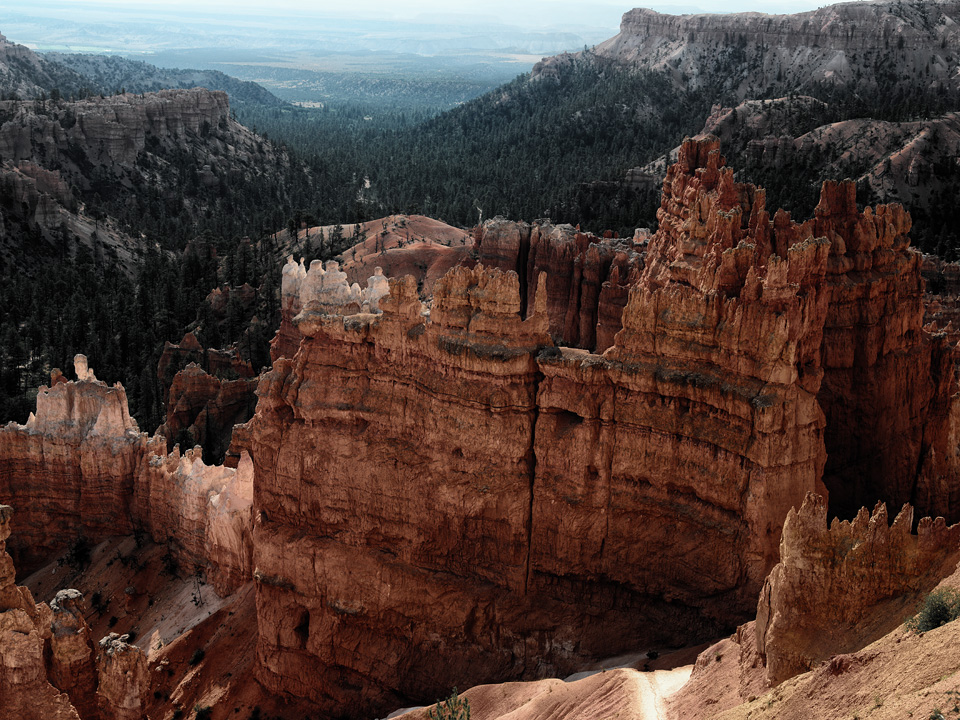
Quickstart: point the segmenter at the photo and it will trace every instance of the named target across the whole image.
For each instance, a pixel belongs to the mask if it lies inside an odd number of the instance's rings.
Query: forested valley
[[[73,188],[88,217],[111,223],[139,243],[135,263],[123,263],[102,244],[71,240],[69,228],[42,229],[5,195],[1,223],[10,251],[3,261],[0,366],[0,413],[22,423],[33,406],[35,389],[54,367],[69,368],[74,353],[85,352],[101,378],[124,383],[141,429],[153,431],[165,416],[157,362],[165,341],[176,342],[191,329],[206,347],[232,346],[257,371],[269,364],[268,343],[278,324],[280,252],[274,234],[307,225],[351,224],[395,213],[422,213],[465,228],[497,215],[526,220],[548,217],[596,232],[609,230],[628,236],[637,226],[655,228],[660,192],[657,182],[626,182],[627,171],[663,158],[686,136],[700,132],[712,110],[738,106],[735,96],[679,86],[666,72],[630,69],[587,50],[546,76],[523,75],[494,91],[447,110],[437,106],[345,101],[304,108],[267,97],[254,87],[212,75],[207,79],[243,96],[231,104],[232,118],[253,131],[238,141],[236,126],[207,127],[174,143],[151,139],[128,176],[100,165],[75,148],[46,167],[79,173]],[[934,118],[955,107],[956,97],[915,86],[905,89],[891,74],[890,86],[869,97],[839,85],[806,87],[804,94],[819,101],[798,112],[791,103],[786,133],[798,135],[832,123],[865,116],[889,122]],[[753,137],[745,123],[725,139],[725,151],[742,179],[766,186],[770,208],[783,207],[804,218],[812,212],[826,168],[856,178],[867,169],[865,160],[822,148],[793,162],[788,173],[767,164],[748,151]],[[960,217],[948,194],[960,185],[958,164],[942,161],[934,169],[943,176],[938,204],[914,208],[914,244],[955,257]],[[157,82],[140,62],[132,70],[116,63],[95,67],[98,77],[47,72],[52,79],[71,77],[71,96],[86,97],[153,90]],[[66,92],[41,84],[34,112],[51,116],[64,127],[72,121]],[[245,285],[253,287],[254,302],[231,301],[215,312],[206,298],[214,288]],[[878,201],[864,182],[857,199],[866,205]],[[260,174],[235,172],[238,159]],[[189,87],[192,76],[180,75],[176,82]],[[770,87],[769,97],[778,97],[781,88]]]

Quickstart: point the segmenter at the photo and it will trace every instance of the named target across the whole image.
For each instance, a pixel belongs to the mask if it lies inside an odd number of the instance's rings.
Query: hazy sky
[[[241,13],[245,15],[326,16],[409,20],[421,15],[438,16],[472,14],[516,25],[549,27],[579,25],[617,28],[622,13],[634,7],[650,7],[662,12],[731,12],[756,11],[773,13],[812,10],[823,4],[805,0],[704,0],[630,3],[614,0],[405,0],[399,2],[386,0],[311,1],[296,0],[167,0],[163,3],[122,0],[36,0],[31,2],[0,0],[0,12],[16,12],[33,15],[50,13],[60,16],[88,15],[92,19],[103,20],[105,15],[115,15],[117,19],[144,14],[176,14],[188,22],[200,16],[212,13]]]

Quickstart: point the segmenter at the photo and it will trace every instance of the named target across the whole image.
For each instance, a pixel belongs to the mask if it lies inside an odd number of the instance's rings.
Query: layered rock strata
[[[454,683],[564,671],[585,658],[654,640],[679,642],[715,630],[753,606],[764,576],[775,561],[781,519],[817,484],[824,462],[817,359],[828,298],[821,293],[830,244],[800,236],[793,225],[768,220],[760,191],[734,184],[713,143],[690,143],[668,180],[657,250],[663,255],[631,292],[614,346],[602,355],[551,347],[546,273],[540,275],[531,313],[523,312],[520,280],[499,270],[455,268],[437,284],[427,323],[412,278],[392,281],[381,315],[336,316],[303,310],[296,321],[305,338],[294,360],[280,361],[261,383],[258,413],[245,430],[255,465],[255,574],[258,584],[260,680],[272,690],[306,696],[327,707],[379,708],[406,698],[424,698]],[[697,214],[684,223],[688,203]],[[771,253],[781,243],[783,260]]]
[[[547,310],[551,334],[560,342],[600,353],[612,345],[614,336],[621,326],[620,319],[630,286],[636,282],[643,266],[642,248],[631,240],[605,239],[581,232],[568,225],[553,226],[549,222],[539,221],[533,224],[509,221],[499,217],[486,221],[478,230],[474,251],[479,261],[486,266],[515,271],[520,279],[521,313],[525,316],[531,311],[529,294],[541,272],[547,272]]]
[[[614,345],[601,356],[566,350],[543,358],[535,448],[538,480],[534,513],[541,504],[545,523],[538,525],[546,570],[558,574],[602,572],[626,585],[695,606],[716,617],[745,611],[776,557],[779,528],[789,508],[817,486],[824,465],[823,418],[816,397],[820,376],[817,361],[828,298],[822,289],[830,244],[801,234],[782,217],[772,223],[765,210],[763,190],[734,183],[714,140],[686,143],[664,182],[659,230],[650,242],[644,272],[630,295]],[[548,506],[566,506],[563,513],[547,512]]]
[[[254,460],[256,524],[254,546],[260,624],[259,677],[268,688],[359,713],[443,692],[452,684],[564,671],[585,658],[651,642],[691,640],[750,613],[767,572],[776,562],[783,519],[810,491],[821,491],[831,425],[845,398],[865,415],[863,426],[833,427],[835,448],[866,447],[871,434],[891,466],[848,496],[922,491],[924,479],[900,472],[902,453],[918,461],[941,416],[951,386],[936,375],[950,354],[920,329],[918,256],[907,248],[908,217],[897,206],[855,211],[851,184],[826,184],[814,219],[799,225],[781,210],[770,218],[762,189],[735,183],[713,137],[685,143],[664,182],[659,231],[649,240],[645,264],[633,281],[613,345],[601,354],[552,346],[549,279],[542,273],[527,309],[522,278],[499,270],[456,268],[435,285],[431,310],[422,309],[414,279],[392,280],[380,314],[334,315],[331,306],[302,309],[295,322],[304,338],[294,359],[278,361],[260,385],[258,413],[242,432]],[[477,244],[493,263],[508,265],[524,255],[522,237],[496,220]],[[920,399],[912,406],[900,391],[886,395],[896,369],[918,375],[905,383]],[[906,449],[885,445],[891,427],[906,433]],[[943,487],[957,485],[949,472],[936,477]],[[880,394],[875,408],[866,401],[870,388]],[[899,397],[908,407],[895,409],[887,397]],[[864,376],[881,380],[861,390]]]
[[[302,311],[297,322],[305,338],[294,360],[280,360],[261,383],[259,409],[248,430],[255,469],[255,577],[258,581],[259,677],[268,689],[310,698],[330,709],[383,707],[408,696],[439,692],[452,677],[504,677],[558,661],[545,638],[528,640],[516,627],[521,622],[544,623],[549,608],[533,606],[523,598],[529,575],[530,498],[534,461],[530,448],[536,411],[537,350],[550,343],[542,289],[532,318],[521,320],[517,276],[481,269],[456,268],[435,284],[432,322],[425,323],[414,279],[390,280],[390,295],[379,303],[383,313],[337,317],[319,312]]]
[[[74,361],[78,380],[69,383],[58,370],[52,373],[51,386],[39,389],[36,411],[23,426],[12,423],[0,429],[0,498],[14,498],[26,508],[20,515],[20,534],[10,550],[28,568],[75,544],[96,543],[107,537],[145,531],[154,541],[169,543],[172,555],[185,572],[206,571],[219,594],[227,594],[248,579],[252,570],[251,543],[252,468],[249,460],[241,457],[239,469],[205,465],[199,446],[181,454],[178,446],[168,455],[164,436],[147,437],[129,416],[125,392],[120,384],[110,387],[97,380],[81,354]]]
[[[960,557],[960,523],[948,528],[942,517],[920,519],[916,534],[911,534],[914,510],[906,505],[889,526],[886,506],[880,503],[871,514],[864,507],[852,522],[835,520],[828,528],[826,503],[822,497],[810,494],[799,509],[791,509],[784,524],[780,550],[781,560],[767,578],[759,600],[756,625],[757,648],[765,663],[768,683],[774,685],[815,667],[832,656],[856,651],[897,627],[913,611],[919,598],[954,570]]]
[[[188,450],[181,455],[178,447],[166,455],[162,437],[155,437],[137,475],[132,504],[137,526],[146,531],[154,542],[167,544],[170,553],[182,573],[189,575],[199,570],[205,572],[218,594],[224,597],[250,578],[252,570],[251,546],[252,465],[247,455],[242,456],[237,469],[204,464],[199,447]]]
[[[36,415],[32,414],[25,425],[9,424],[0,429],[0,498],[14,498],[22,509],[18,517],[19,532],[9,548],[19,567],[26,570],[80,539],[95,542],[112,535],[132,533],[133,527],[130,505],[134,480],[148,441],[129,414],[125,391],[121,385],[110,386],[96,379],[82,355],[75,360],[78,382],[57,382],[38,390]]]

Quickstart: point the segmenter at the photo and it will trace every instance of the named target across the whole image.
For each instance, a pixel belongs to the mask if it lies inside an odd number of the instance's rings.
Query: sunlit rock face
[[[913,612],[918,600],[954,570],[960,557],[960,524],[948,527],[942,518],[921,518],[915,535],[911,533],[913,509],[907,504],[890,524],[885,504],[878,505],[872,514],[864,507],[852,522],[835,520],[828,528],[826,503],[822,497],[810,494],[799,509],[792,509],[785,521],[780,551],[781,559],[766,580],[759,602],[755,632],[757,647],[765,663],[768,683],[774,685],[815,667],[835,655],[856,651],[894,629]]]
[[[234,590],[251,577],[251,544],[252,466],[248,456],[242,455],[238,469],[205,464],[199,447],[181,453],[178,447],[166,455],[162,437],[152,439],[137,477],[133,504],[137,527],[145,531],[156,542],[166,544],[181,570],[186,573],[204,572],[222,597]]]
[[[319,260],[314,260],[308,269],[304,267],[303,259],[297,264],[291,255],[282,269],[281,290],[281,326],[271,345],[271,355],[274,360],[284,357],[294,357],[302,337],[293,320],[302,309],[340,316],[361,313],[377,313],[381,311],[379,303],[389,292],[388,279],[380,267],[374,267],[374,274],[367,279],[365,289],[357,283],[349,284],[346,273],[341,270],[338,261],[327,261],[326,266]]]

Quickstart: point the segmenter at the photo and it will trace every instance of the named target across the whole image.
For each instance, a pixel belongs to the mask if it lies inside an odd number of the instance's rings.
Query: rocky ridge
[[[394,217],[383,219],[384,231],[341,255],[345,262],[341,270],[349,282],[374,261],[383,261],[387,268],[373,267],[368,283],[381,273],[399,278],[412,269],[421,297],[429,302],[438,279],[453,267],[477,265],[516,272],[520,281],[520,313],[526,318],[533,312],[532,293],[540,273],[547,272],[547,310],[551,335],[560,343],[601,352],[613,343],[629,288],[639,277],[646,238],[642,233],[635,239],[601,238],[566,225],[555,226],[548,221],[530,223],[511,221],[498,217],[486,221],[474,230],[473,239],[450,237],[445,227],[423,227],[422,218],[403,218],[403,226]],[[302,338],[292,321],[302,308],[300,281],[307,275],[306,267],[297,267],[290,257],[284,269],[280,329],[272,344],[272,358],[292,357]],[[365,308],[357,281],[338,291],[343,296],[328,308],[338,315]],[[430,235],[405,246],[403,237],[396,238],[397,227],[406,227],[430,231]],[[404,254],[418,259],[411,264]],[[347,290],[356,296],[350,301]],[[309,242],[309,229],[304,239]],[[368,224],[375,228],[377,220]]]
[[[117,227],[159,219],[160,208],[149,204],[145,193],[126,202],[131,190],[146,186],[157,189],[155,203],[162,200],[164,215],[181,214],[198,219],[200,209],[214,207],[220,196],[250,192],[253,184],[283,186],[283,172],[299,172],[288,159],[231,118],[227,94],[201,89],[167,90],[144,95],[122,94],[69,101],[61,99],[20,101],[0,100],[0,185],[23,199],[18,203],[7,201],[0,237],[4,251],[12,257],[23,247],[25,225],[54,247],[71,247],[75,239],[128,265],[142,241],[129,238]]]
[[[642,7],[624,13],[619,34],[595,47],[591,52],[630,66],[666,71],[679,86],[716,88],[732,94],[740,100],[778,92],[797,91],[819,84],[857,83],[863,89],[886,83],[884,66],[896,61],[900,83],[916,81],[935,89],[940,84],[953,92],[959,91],[957,70],[960,57],[945,50],[956,45],[959,34],[960,5],[955,2],[880,2],[834,4],[812,11],[787,15],[756,13],[666,15]],[[535,67],[532,75],[549,77],[553,64],[573,61],[574,56],[562,55],[544,60]]]

